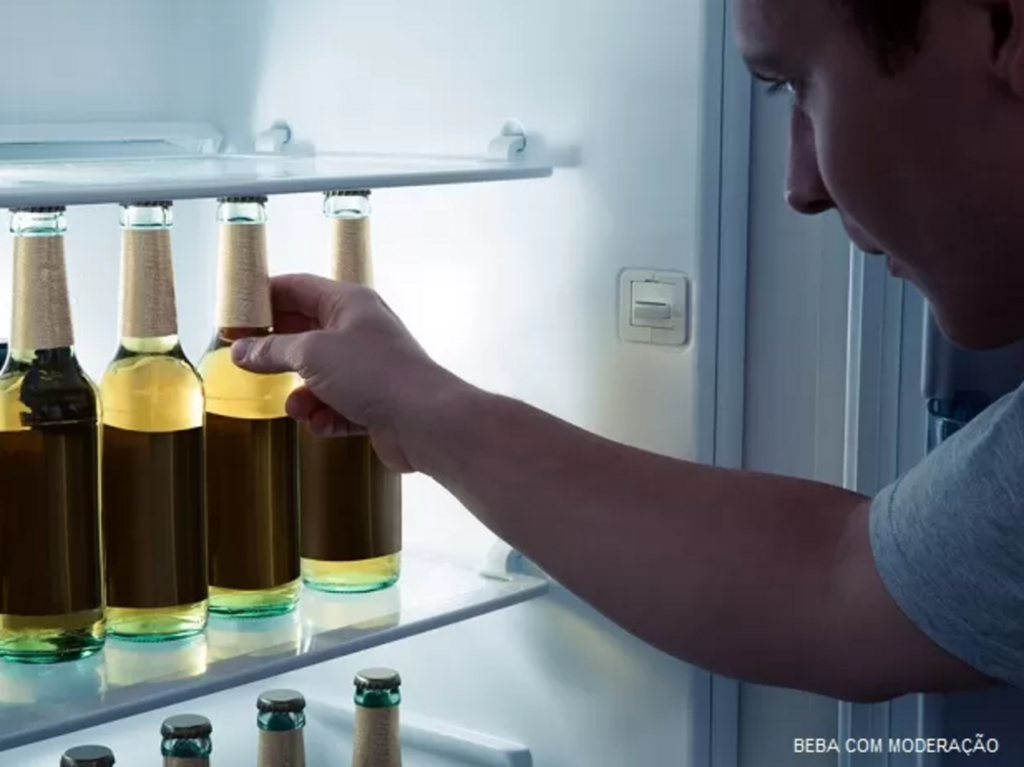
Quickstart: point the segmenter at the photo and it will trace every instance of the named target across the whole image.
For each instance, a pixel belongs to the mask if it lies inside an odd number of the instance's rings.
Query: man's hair
[[[920,49],[924,23],[924,12],[929,0],[837,0],[841,10],[858,31],[884,71],[894,75]]]

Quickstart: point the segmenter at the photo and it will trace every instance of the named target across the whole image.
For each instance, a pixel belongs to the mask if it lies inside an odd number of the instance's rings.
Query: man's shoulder
[[[1024,686],[1024,616],[1018,608],[1024,599],[1024,387],[999,399],[874,499],[871,511],[871,542],[876,565],[886,587],[905,613],[938,644],[989,676]]]

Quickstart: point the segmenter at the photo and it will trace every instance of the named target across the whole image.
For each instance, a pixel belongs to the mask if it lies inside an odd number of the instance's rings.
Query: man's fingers
[[[275,315],[283,315],[296,314],[315,319],[323,325],[329,320],[339,300],[343,298],[345,293],[359,287],[309,274],[290,274],[271,278],[271,298]]]
[[[293,312],[287,312],[283,313],[274,311],[274,332],[281,334],[294,334],[323,329],[318,319],[309,317],[305,315]]]
[[[340,437],[366,433],[365,428],[358,426],[342,416],[325,404],[309,389],[304,385],[296,388],[290,395],[285,405],[287,415],[297,421],[304,422],[314,435],[321,437]]]
[[[316,410],[325,406],[313,392],[303,385],[295,389],[289,396],[285,404],[285,409],[288,416],[295,420],[303,422],[309,421]]]
[[[358,426],[326,406],[321,406],[313,414],[307,423],[309,428],[315,436],[326,438],[353,436],[367,433],[365,428]]]
[[[301,366],[303,347],[309,337],[305,334],[277,334],[264,337],[242,339],[233,343],[231,350],[232,358],[236,365],[246,370],[257,373],[278,373],[298,371]]]

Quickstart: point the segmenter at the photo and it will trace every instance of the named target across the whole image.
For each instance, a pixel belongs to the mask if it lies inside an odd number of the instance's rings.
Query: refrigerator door
[[[730,45],[726,3],[653,0],[649,3],[527,0],[511,5],[455,0],[377,4],[344,0],[240,0],[140,3],[130,0],[20,0],[0,34],[0,62],[17,75],[0,83],[7,116],[17,123],[142,120],[214,123],[226,149],[251,154],[268,127],[287,122],[293,148],[320,152],[454,157],[478,152],[510,118],[517,117],[549,147],[576,145],[583,151],[579,170],[549,175],[543,163],[515,183],[391,190],[375,195],[374,249],[378,289],[436,359],[476,385],[529,402],[594,432],[680,458],[736,467],[741,459],[743,422],[750,81]],[[558,587],[545,597],[444,628],[437,616],[420,617],[438,630],[339,660],[398,667],[409,684],[408,711],[456,728],[492,735],[513,758],[520,743],[543,765],[662,764],[729,767],[736,764],[739,703],[735,685],[680,662],[639,641]],[[80,356],[93,377],[113,353],[118,283],[116,211],[111,204],[69,211],[69,276]],[[409,547],[468,569],[479,565],[496,539],[434,481],[410,476],[403,487]],[[176,276],[184,347],[196,359],[212,326],[214,218],[208,198],[176,204]],[[685,344],[671,346],[631,343],[618,334],[620,273],[629,268],[685,275],[690,288]],[[270,271],[323,271],[326,245],[317,193],[284,187],[270,202]],[[123,746],[128,757],[148,757],[156,711],[134,720],[126,707],[125,719],[94,735]],[[252,706],[249,691],[224,690],[224,731],[245,740]],[[352,665],[336,675],[319,663],[302,684],[346,688]],[[25,748],[48,761],[75,734]]]

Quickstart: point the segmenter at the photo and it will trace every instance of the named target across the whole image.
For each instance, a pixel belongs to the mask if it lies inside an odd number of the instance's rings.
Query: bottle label
[[[354,562],[392,555],[400,552],[402,545],[402,480],[400,474],[383,463],[376,453],[368,436],[359,435],[343,438],[322,438],[313,434],[305,423],[299,426],[299,495],[301,506],[301,553],[304,558],[332,562]]]
[[[399,735],[399,706],[383,708],[368,708],[357,705],[356,710],[352,767],[401,767],[402,762]]]
[[[260,224],[221,224],[220,239],[217,314],[217,326],[223,328],[267,328],[273,326],[273,319],[267,262],[265,225]]]
[[[304,733],[302,729],[296,729],[285,731],[260,731],[257,767],[305,767]]]
[[[121,429],[107,425],[103,429],[102,492],[102,523],[105,545],[107,603],[110,608],[165,608],[194,605],[208,599],[208,585],[203,448],[204,433],[201,427],[173,432],[151,433]]]
[[[177,324],[170,231],[166,229],[149,230],[127,229],[123,234],[122,278],[123,282],[122,307],[122,335],[131,338],[150,338],[174,335],[178,332]]]
[[[332,268],[332,279],[372,286],[373,280],[370,245],[370,217],[361,218],[342,218],[332,219],[332,250],[334,257]]]
[[[16,237],[14,245],[14,301],[12,321],[11,348],[25,351],[63,348],[73,346],[74,341],[69,304],[63,237]]]

